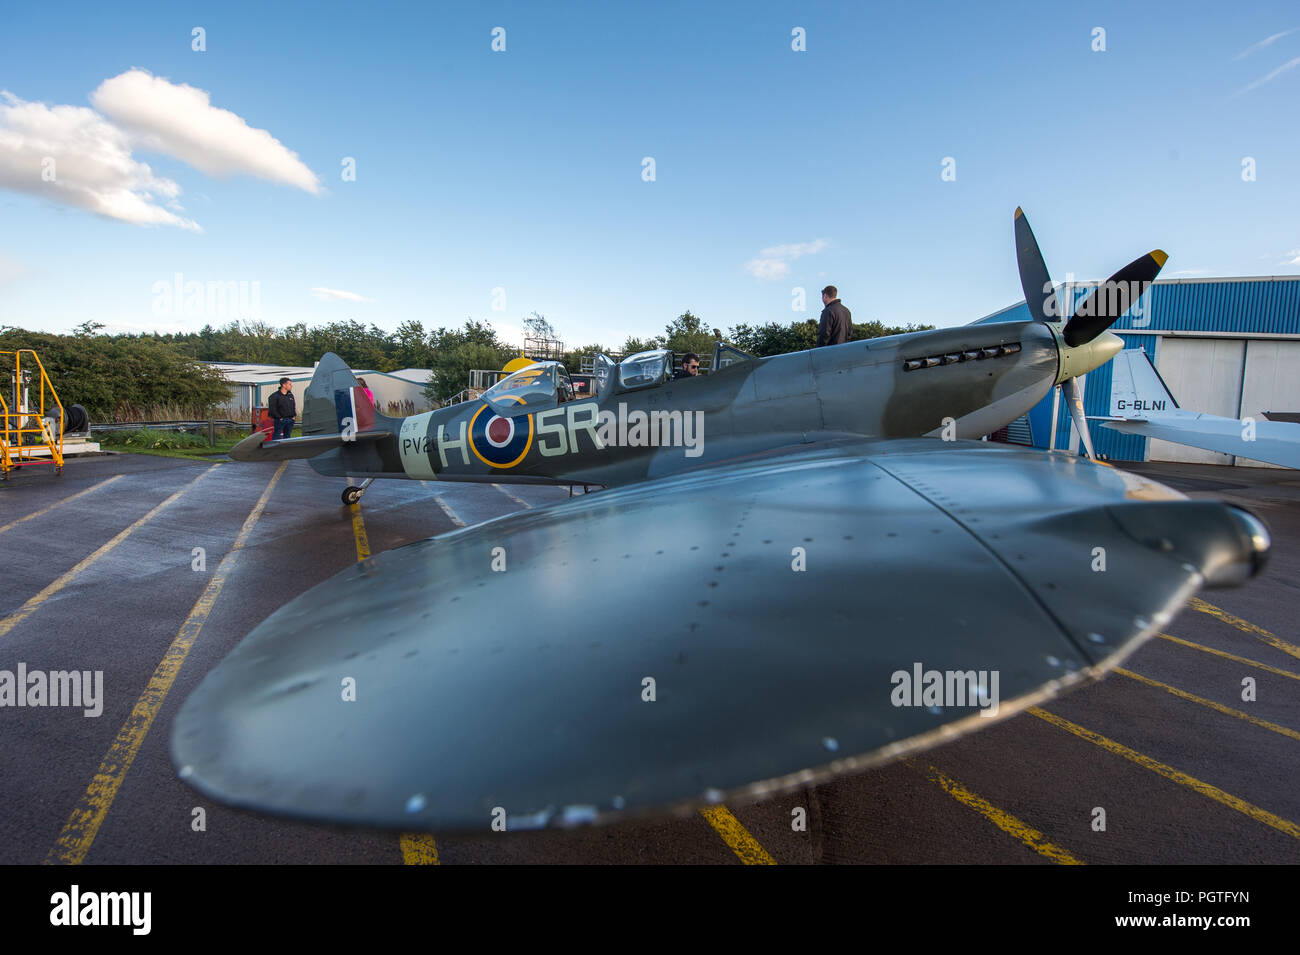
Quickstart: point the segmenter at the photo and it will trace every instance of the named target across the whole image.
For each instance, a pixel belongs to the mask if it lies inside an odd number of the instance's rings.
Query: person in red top
[[[375,403],[373,394],[366,384],[364,378],[358,378],[358,384],[363,390],[373,407]]]

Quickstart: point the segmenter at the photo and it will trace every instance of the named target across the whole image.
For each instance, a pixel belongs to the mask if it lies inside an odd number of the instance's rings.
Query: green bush
[[[0,330],[0,350],[35,349],[63,405],[82,404],[92,420],[109,420],[119,409],[165,405],[187,417],[206,417],[209,409],[230,399],[230,387],[218,370],[187,357],[173,344],[149,337],[89,335],[61,335],[7,328]],[[9,387],[7,376],[0,386]]]
[[[101,445],[141,448],[160,450],[175,450],[210,447],[205,437],[184,432],[173,432],[143,428],[138,430],[103,432],[98,434],[97,439]]]

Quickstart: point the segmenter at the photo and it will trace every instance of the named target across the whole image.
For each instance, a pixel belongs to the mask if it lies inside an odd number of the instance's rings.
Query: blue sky
[[[1012,210],[1025,206],[1055,279],[1103,277],[1152,247],[1171,253],[1162,278],[1300,273],[1300,9],[1293,3],[1179,5],[1177,11],[1132,5],[768,3],[708,4],[223,4],[9,5],[0,43],[0,225],[0,324],[63,332],[88,319],[124,330],[196,328],[238,316],[160,305],[156,282],[257,282],[260,319],[275,327],[353,318],[389,329],[414,318],[429,328],[483,318],[513,338],[524,315],[543,312],[571,346],[653,334],[686,308],[716,327],[817,316],[820,287],[833,282],[857,319],[959,325],[1021,299],[1012,246]],[[184,86],[216,109],[168,109],[170,93]],[[34,158],[54,151],[64,179],[44,184]],[[95,192],[130,163],[126,195]],[[142,198],[139,163],[163,186]],[[241,128],[228,136],[215,111],[234,113]],[[792,311],[793,288],[807,289],[807,313]],[[356,181],[341,179],[343,157],[356,158]],[[192,50],[192,27],[205,29],[206,52]],[[505,52],[492,51],[493,27],[505,28]],[[805,29],[806,52],[791,49],[793,28]],[[941,180],[944,157],[955,159],[955,181]],[[654,157],[655,181],[643,180],[643,157]],[[1256,180],[1242,181],[1244,158],[1255,160]],[[1105,52],[1093,51],[1095,27],[1105,29]],[[138,224],[142,214],[179,223]]]

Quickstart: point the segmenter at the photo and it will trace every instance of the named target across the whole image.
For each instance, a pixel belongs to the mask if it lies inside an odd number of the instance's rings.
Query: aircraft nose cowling
[[[1113,359],[1124,347],[1123,339],[1110,332],[1103,332],[1093,340],[1081,345],[1072,347],[1066,344],[1063,339],[1058,339],[1060,351],[1060,366],[1056,383],[1085,374]]]

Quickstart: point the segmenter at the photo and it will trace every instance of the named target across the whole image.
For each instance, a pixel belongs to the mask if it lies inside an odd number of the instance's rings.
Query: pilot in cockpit
[[[672,378],[674,380],[699,376],[700,361],[699,356],[694,353],[688,353],[683,356],[681,369],[674,372]]]

